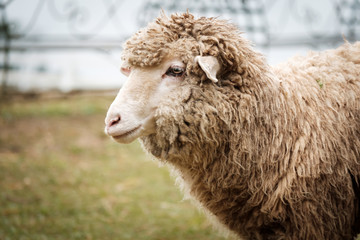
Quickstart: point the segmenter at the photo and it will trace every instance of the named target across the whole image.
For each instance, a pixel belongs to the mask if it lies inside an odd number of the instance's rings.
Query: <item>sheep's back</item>
[[[360,139],[360,42],[352,45],[347,43],[337,49],[320,52],[311,52],[306,56],[297,56],[284,63],[278,65],[273,69],[281,81],[280,88],[281,96],[287,107],[286,114],[293,130],[298,136],[300,150],[306,151],[306,148],[314,148],[309,151],[319,158],[308,166],[304,166],[300,172],[306,173],[306,168],[310,169],[315,173],[330,173],[336,170],[347,171],[350,165],[350,171],[356,175],[360,175],[359,159]],[[319,164],[317,171],[314,165]]]

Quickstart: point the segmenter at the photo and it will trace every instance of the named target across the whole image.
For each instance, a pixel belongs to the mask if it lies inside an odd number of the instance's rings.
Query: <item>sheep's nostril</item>
[[[121,120],[121,116],[118,114],[109,114],[105,119],[105,132],[107,135],[111,135],[114,132],[116,132],[116,126]]]
[[[106,121],[106,126],[105,130],[108,135],[110,130],[113,126],[114,126],[118,124],[120,122],[121,118],[122,117],[118,116],[111,119],[107,120]]]
[[[121,119],[120,116],[117,117],[111,120],[110,121],[108,126],[111,127],[119,123]]]

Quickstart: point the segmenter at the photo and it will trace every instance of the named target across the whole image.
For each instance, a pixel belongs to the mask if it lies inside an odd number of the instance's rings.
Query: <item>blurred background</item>
[[[276,64],[295,54],[303,54],[310,49],[317,50],[335,47],[342,43],[345,36],[350,42],[360,38],[360,13],[359,0],[322,0],[318,1],[308,0],[276,0],[272,1],[260,0],[202,0],[190,1],[141,0],[137,1],[123,0],[1,0],[0,5],[1,20],[0,24],[1,82],[3,90],[14,88],[22,92],[54,90],[65,92],[76,90],[108,90],[120,87],[124,79],[119,73],[121,44],[136,31],[158,16],[161,8],[168,13],[183,12],[188,9],[197,16],[215,16],[235,22],[246,36],[254,42],[257,49],[266,55],[270,64]]]
[[[185,0],[179,1],[169,0],[0,0],[0,207],[0,239],[201,239],[224,239],[188,201],[184,201],[166,168],[161,168],[142,152],[138,142],[127,145],[118,145],[106,137],[103,132],[105,113],[116,93],[125,81],[119,70],[121,63],[120,55],[122,42],[157,16],[162,8],[167,13],[190,11],[196,16],[215,16],[236,23],[247,38],[253,41],[256,49],[264,54],[271,65],[279,63],[294,55],[303,55],[310,50],[322,50],[339,46],[344,42],[344,38],[351,42],[360,40],[360,0]]]

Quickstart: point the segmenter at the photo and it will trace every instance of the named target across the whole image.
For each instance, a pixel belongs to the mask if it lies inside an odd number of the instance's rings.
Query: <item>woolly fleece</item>
[[[123,59],[129,66],[148,67],[159,65],[166,57],[179,57],[186,65],[186,76],[184,81],[171,97],[163,100],[156,110],[156,133],[141,138],[144,148],[158,159],[173,168],[184,190],[223,225],[244,239],[352,239],[360,230],[359,206],[360,154],[360,42],[353,44],[347,43],[335,50],[312,52],[303,57],[296,57],[273,68],[268,65],[261,54],[254,51],[250,43],[242,37],[239,29],[226,21],[213,18],[195,18],[189,13],[172,15],[168,17],[163,14],[145,28],[140,30],[124,44]],[[217,74],[219,82],[213,83],[193,60],[197,55],[217,57],[222,69]]]

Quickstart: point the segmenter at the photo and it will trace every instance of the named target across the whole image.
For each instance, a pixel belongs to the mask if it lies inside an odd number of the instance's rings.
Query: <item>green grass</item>
[[[217,240],[222,239],[200,212],[187,201],[182,201],[182,195],[175,185],[166,168],[161,168],[143,152],[138,142],[127,145],[120,145],[110,140],[103,132],[105,112],[113,99],[108,97],[75,97],[67,99],[18,101],[1,105],[0,112],[0,240],[90,239],[113,240],[119,239],[152,240],[198,239]]]

